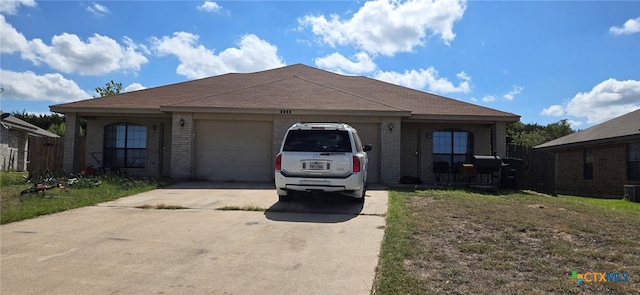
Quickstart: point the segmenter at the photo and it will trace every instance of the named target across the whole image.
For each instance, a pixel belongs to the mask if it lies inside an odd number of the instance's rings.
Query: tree
[[[116,83],[112,80],[104,85],[106,86],[104,87],[96,87],[95,90],[99,95],[101,97],[118,94],[122,92],[122,83]]]
[[[532,147],[576,132],[571,127],[567,120],[564,119],[557,122],[548,124],[547,126],[542,126],[538,124],[525,124],[518,122],[511,123],[507,125],[507,138],[508,142],[517,145]]]

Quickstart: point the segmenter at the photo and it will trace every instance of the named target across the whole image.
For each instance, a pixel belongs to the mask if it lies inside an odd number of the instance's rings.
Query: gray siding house
[[[29,141],[29,137],[59,137],[59,136],[22,120],[10,115],[9,113],[0,112],[2,118],[0,122],[0,171],[14,171],[21,172],[27,170],[28,163]]]

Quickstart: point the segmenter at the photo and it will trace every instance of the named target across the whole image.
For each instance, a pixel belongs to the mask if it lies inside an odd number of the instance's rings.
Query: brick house
[[[21,172],[27,170],[28,163],[29,141],[29,137],[59,137],[59,136],[22,120],[10,115],[9,113],[0,112],[2,118],[0,122],[0,171],[14,171]]]
[[[624,195],[624,185],[640,185],[640,109],[586,129],[534,147],[556,153],[556,190],[560,193],[595,197],[620,198]]]
[[[64,166],[66,171],[76,171],[80,169],[76,154],[85,153],[89,165],[117,167],[139,175],[226,181],[272,181],[274,159],[287,128],[297,122],[344,122],[356,127],[363,141],[375,147],[370,153],[369,182],[398,183],[402,176],[413,176],[428,182],[435,181],[435,172],[456,173],[460,162],[469,160],[473,154],[505,156],[506,150],[506,123],[520,120],[517,115],[411,89],[364,77],[340,75],[300,64],[253,73],[232,73],[110,96],[51,106],[51,111],[64,114],[67,122]],[[80,118],[87,120],[87,151],[77,151]],[[447,164],[444,171],[434,171],[435,162]]]

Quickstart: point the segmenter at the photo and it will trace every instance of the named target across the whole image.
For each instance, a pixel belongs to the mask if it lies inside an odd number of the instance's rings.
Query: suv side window
[[[335,130],[290,130],[288,134],[283,147],[283,151],[304,152],[351,152],[351,142],[347,131]]]
[[[363,152],[363,149],[361,141],[356,131],[354,130],[352,134],[353,136],[356,147],[356,151],[359,152]]]

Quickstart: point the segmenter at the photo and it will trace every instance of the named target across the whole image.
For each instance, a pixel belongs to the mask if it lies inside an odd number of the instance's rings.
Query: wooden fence
[[[34,137],[29,137],[29,144],[28,161],[27,170],[37,177],[41,176],[43,172],[52,172],[56,174],[62,174],[63,172],[64,138]],[[85,137],[80,137],[78,151],[79,162],[83,168],[85,161],[85,152],[86,142]],[[65,171],[71,173],[72,171]]]
[[[549,195],[556,196],[557,194],[555,186],[555,154],[529,147],[513,145],[507,145],[507,157],[512,158],[517,158],[523,160],[522,172],[520,180],[522,185],[520,186],[524,189],[531,190]]]

